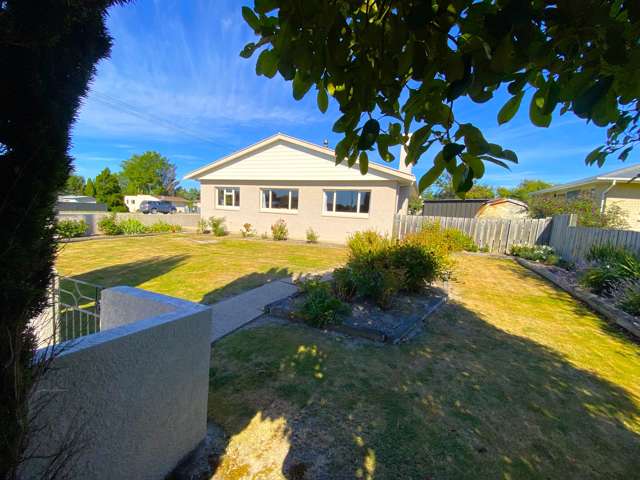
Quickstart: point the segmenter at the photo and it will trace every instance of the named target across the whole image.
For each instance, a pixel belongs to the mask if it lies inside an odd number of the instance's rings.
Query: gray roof
[[[620,169],[605,173],[558,185],[532,193],[535,194],[542,194],[565,189],[573,187],[577,187],[597,182],[610,182],[614,180],[619,181],[629,181],[636,180],[640,175],[640,164],[635,164]]]

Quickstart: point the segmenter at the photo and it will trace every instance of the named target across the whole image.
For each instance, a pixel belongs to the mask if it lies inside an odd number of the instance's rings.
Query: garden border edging
[[[640,338],[640,326],[636,325],[635,318],[622,310],[607,304],[591,293],[574,287],[536,263],[517,257],[512,257],[522,266],[532,271],[587,305],[608,320],[623,328],[638,338]]]

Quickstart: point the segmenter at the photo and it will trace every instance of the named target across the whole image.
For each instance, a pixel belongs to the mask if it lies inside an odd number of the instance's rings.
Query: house
[[[435,216],[461,218],[523,218],[528,216],[528,207],[526,203],[515,199],[505,198],[497,199],[440,199],[424,200],[422,215],[427,216]]]
[[[56,211],[64,213],[65,212],[80,212],[107,211],[107,207],[105,204],[97,202],[95,198],[93,197],[82,195],[58,195],[56,206]]]
[[[225,217],[228,229],[238,232],[247,222],[260,234],[270,231],[271,226],[280,219],[286,220],[290,238],[303,240],[309,227],[319,235],[321,241],[343,243],[353,232],[370,229],[391,235],[395,214],[407,212],[409,195],[416,191],[415,178],[402,160],[400,170],[370,162],[367,175],[362,175],[357,164],[351,167],[344,164],[335,165],[335,153],[331,149],[282,134],[277,134],[189,173],[185,178],[199,181],[201,186],[201,216],[206,219],[213,216]]]
[[[169,201],[176,209],[180,213],[187,213],[190,211],[189,206],[189,201],[181,197],[160,195],[139,194],[137,195],[125,195],[124,200],[125,204],[130,212],[134,212],[139,211],[140,205],[143,201]]]
[[[626,220],[632,230],[640,231],[640,173],[640,163],[610,172],[555,186],[531,194],[537,196],[541,195],[545,196],[562,197],[569,200],[585,194],[594,199],[602,211],[613,205],[617,205],[626,216]]]

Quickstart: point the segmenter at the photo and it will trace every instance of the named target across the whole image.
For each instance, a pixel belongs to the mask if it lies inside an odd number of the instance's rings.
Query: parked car
[[[145,214],[152,213],[152,214],[159,213],[167,214],[172,213],[176,213],[177,209],[171,202],[167,201],[144,201],[140,203],[139,211]]]

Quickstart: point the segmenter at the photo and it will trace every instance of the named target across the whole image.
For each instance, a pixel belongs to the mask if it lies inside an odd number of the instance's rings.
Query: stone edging
[[[544,267],[536,263],[518,257],[514,257],[517,263],[530,270],[549,281],[575,298],[586,304],[591,308],[611,322],[615,323],[640,339],[640,325],[636,319],[631,315],[603,301],[595,295],[589,292],[571,285],[563,279],[555,275]]]

